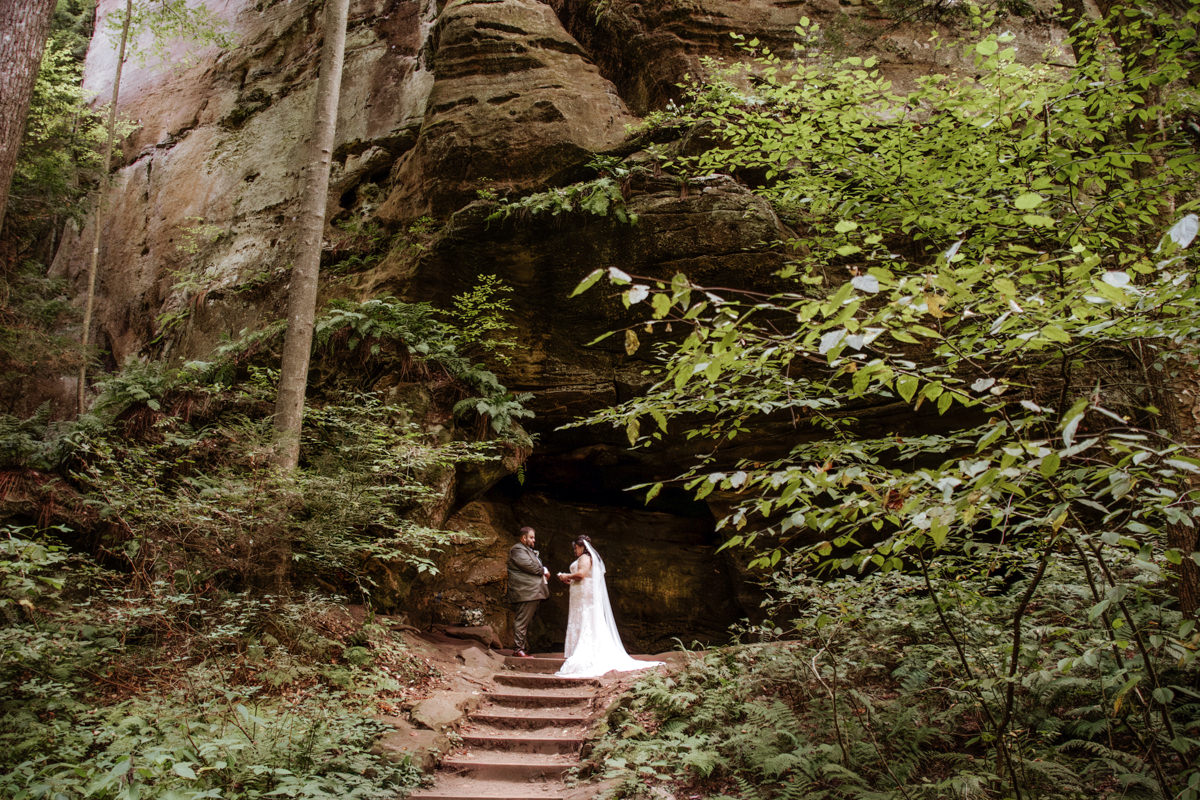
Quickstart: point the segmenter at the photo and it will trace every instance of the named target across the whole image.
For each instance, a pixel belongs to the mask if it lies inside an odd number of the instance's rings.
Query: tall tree
[[[771,591],[786,598],[803,571],[912,571],[931,598],[941,632],[954,643],[955,701],[972,696],[994,755],[995,795],[1016,798],[1040,796],[1016,714],[1018,692],[1031,685],[1029,613],[1062,589],[1049,579],[1058,569],[1074,571],[1074,590],[1093,601],[1085,619],[1068,623],[1098,643],[1087,662],[1064,658],[1056,668],[1083,682],[1101,674],[1107,748],[1131,736],[1142,776],[1163,797],[1200,797],[1200,746],[1182,736],[1183,670],[1194,666],[1191,572],[1181,569],[1178,605],[1162,579],[1168,568],[1198,561],[1200,448],[1192,399],[1170,406],[1171,392],[1193,391],[1200,356],[1198,258],[1200,157],[1183,123],[1192,112],[1191,73],[1199,58],[1200,6],[1177,25],[1159,24],[1152,71],[1109,46],[1096,46],[1072,68],[1018,62],[1012,33],[992,35],[968,46],[977,70],[970,76],[932,76],[898,97],[868,59],[786,62],[769,52],[698,85],[672,121],[710,132],[711,149],[662,165],[689,175],[755,175],[756,189],[801,231],[789,245],[796,258],[777,273],[787,289],[776,294],[695,285],[686,275],[637,277],[609,268],[626,306],[648,308],[651,328],[674,333],[651,391],[594,417],[624,429],[632,444],[649,443],[675,425],[714,447],[676,480],[701,499],[720,491],[730,546],[750,545],[755,567],[773,570]],[[957,584],[969,575],[985,577],[1016,602],[1005,624],[1008,647],[998,662],[969,656],[960,633],[990,600],[943,602],[942,583]],[[741,458],[723,443],[791,420],[798,430],[776,454]],[[639,324],[626,330],[626,349],[637,350]],[[599,269],[579,284],[582,292],[606,274]],[[912,417],[898,426],[895,414],[906,406]],[[782,613],[810,614],[800,603]]]
[[[87,286],[81,336],[81,347],[83,354],[79,369],[77,388],[77,399],[78,413],[83,414],[86,409],[86,381],[88,360],[87,351],[90,341],[91,320],[94,306],[95,290],[99,256],[104,203],[110,184],[112,152],[116,136],[116,114],[123,68],[133,13],[132,0],[126,0],[118,49],[118,56],[108,117],[101,185],[97,195],[92,250],[87,277]]]
[[[108,117],[102,182],[97,197],[92,254],[89,266],[81,342],[84,358],[79,370],[77,392],[78,411],[81,415],[86,409],[87,348],[90,341],[91,319],[94,305],[96,280],[99,266],[99,256],[104,203],[109,189],[112,151],[117,135],[117,110],[123,67],[132,32],[135,37],[143,32],[150,32],[150,41],[142,56],[167,57],[167,43],[184,38],[195,44],[214,44],[225,48],[232,43],[224,24],[205,4],[189,5],[189,0],[144,0],[135,6],[133,0],[125,0],[124,8],[115,19],[121,27],[117,41],[118,56]]]
[[[276,435],[275,462],[286,470],[295,469],[299,459],[300,437],[315,317],[321,249],[324,230],[331,160],[335,133],[343,67],[349,0],[326,0],[323,44],[313,124],[311,149],[303,188],[297,252],[289,289],[288,316],[274,424]]]
[[[26,117],[56,0],[7,0],[0,4],[0,229],[3,225],[8,194],[16,162],[17,153],[24,131]]]

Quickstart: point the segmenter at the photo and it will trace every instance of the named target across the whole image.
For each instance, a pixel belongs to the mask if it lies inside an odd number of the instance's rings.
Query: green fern
[[[694,747],[686,752],[680,762],[681,766],[694,772],[703,779],[712,775],[715,770],[725,762],[717,750],[704,747]]]
[[[0,468],[27,468],[48,471],[54,470],[63,464],[75,450],[77,433],[87,420],[77,424],[51,423],[52,405],[48,402],[40,406],[33,416],[25,419],[6,414],[0,414]]]
[[[746,779],[740,776],[735,776],[734,780],[739,789],[738,798],[741,800],[767,800],[766,796],[762,794],[757,786],[752,784]]]

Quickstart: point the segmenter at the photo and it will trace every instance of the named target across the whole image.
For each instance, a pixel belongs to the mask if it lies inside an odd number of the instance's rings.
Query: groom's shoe
[[[521,650],[516,650],[513,655],[519,658],[531,658],[525,651]]]

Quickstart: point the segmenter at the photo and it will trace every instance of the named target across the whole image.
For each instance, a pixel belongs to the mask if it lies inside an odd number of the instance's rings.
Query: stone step
[[[477,731],[461,734],[462,744],[467,747],[482,750],[498,750],[511,753],[562,754],[577,754],[583,745],[584,737],[576,735],[523,735],[507,733]]]
[[[522,691],[502,692],[489,692],[484,695],[484,700],[498,706],[513,708],[558,708],[575,707],[589,703],[593,699],[594,695],[590,693],[566,692],[552,690],[537,692]]]
[[[563,800],[566,794],[562,790],[555,792],[542,793],[535,788],[527,789],[519,785],[514,785],[510,788],[491,791],[475,790],[469,787],[457,790],[451,788],[423,790],[412,793],[409,797],[413,800]]]
[[[413,800],[562,800],[565,796],[564,791],[542,793],[535,788],[527,789],[519,785],[513,785],[508,789],[499,789],[495,791],[474,790],[470,786],[457,790],[451,788],[441,789],[435,788],[428,790],[420,790],[408,796]]]
[[[409,795],[410,800],[562,800],[566,789],[559,780],[541,780],[536,782],[497,780],[481,780],[464,776],[441,774],[435,786],[418,790]]]
[[[595,678],[582,678],[556,677],[552,675],[511,671],[505,671],[494,674],[494,680],[498,685],[536,689],[575,687],[597,687],[601,683]]]
[[[539,655],[525,658],[510,656],[505,657],[504,662],[507,668],[518,671],[540,673],[553,673],[560,669],[565,660],[559,657]]]
[[[488,725],[507,730],[525,729],[523,730],[553,727],[569,727],[582,725],[588,720],[585,714],[572,714],[568,712],[542,711],[543,710],[515,712],[502,709],[487,709],[474,712],[470,715],[470,721],[477,724]]]
[[[488,750],[473,750],[444,758],[441,763],[441,769],[482,780],[527,780],[533,778],[559,778],[579,763],[578,758],[567,754],[517,754]]]

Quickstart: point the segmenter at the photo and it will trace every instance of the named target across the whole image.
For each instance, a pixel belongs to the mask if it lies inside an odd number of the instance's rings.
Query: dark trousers
[[[536,612],[541,600],[532,600],[523,602],[514,603],[515,618],[514,623],[514,650],[526,651],[528,647],[528,630],[531,622]]]

